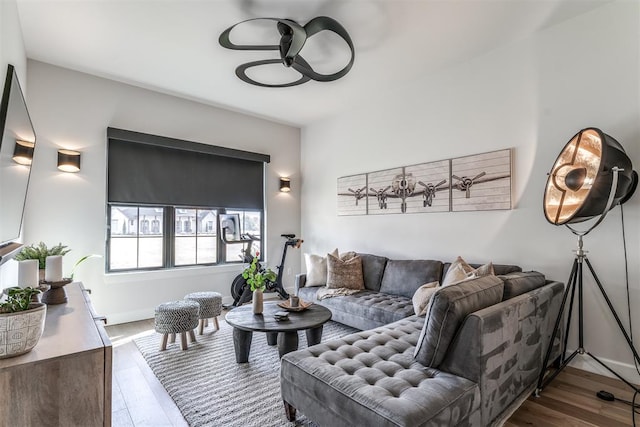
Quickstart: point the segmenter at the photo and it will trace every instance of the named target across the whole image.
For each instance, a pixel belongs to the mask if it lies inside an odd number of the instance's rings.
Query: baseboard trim
[[[594,355],[610,368],[628,381],[634,384],[640,384],[640,377],[634,365],[608,359]],[[613,378],[617,378],[613,374],[587,355],[582,355],[578,354],[569,365],[570,366],[590,372]],[[572,352],[567,352],[568,357]]]

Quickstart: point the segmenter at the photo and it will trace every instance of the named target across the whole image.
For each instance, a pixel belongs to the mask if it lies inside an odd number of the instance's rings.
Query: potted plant
[[[249,266],[243,271],[242,276],[246,281],[253,293],[252,300],[254,314],[261,314],[263,310],[263,291],[265,290],[267,283],[275,280],[276,276],[275,272],[268,268],[267,269],[263,268],[259,261],[258,257],[254,257]]]
[[[15,256],[15,260],[20,261],[31,259],[35,259],[38,260],[40,272],[40,280],[44,280],[44,272],[47,256],[51,256],[58,255],[63,256],[70,252],[70,249],[60,243],[50,248],[43,242],[41,242],[37,245],[33,244],[25,247]]]
[[[6,291],[8,296],[6,300],[0,303],[0,335],[4,335],[7,339],[0,341],[0,359],[17,356],[28,352],[33,349],[38,342],[44,329],[44,323],[46,315],[46,304],[31,301],[32,296],[40,293],[40,290],[28,287],[26,288],[8,288]]]

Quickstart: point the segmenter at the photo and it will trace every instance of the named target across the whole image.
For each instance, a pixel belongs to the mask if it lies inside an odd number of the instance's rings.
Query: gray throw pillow
[[[538,288],[546,284],[546,279],[543,274],[535,271],[530,271],[528,272],[518,272],[500,276],[497,276],[504,281],[504,291],[503,300],[506,300]]]
[[[347,260],[343,260],[330,254],[327,254],[327,288],[332,289],[343,288],[360,290],[364,289],[364,283],[362,266],[362,262],[360,256],[355,256]]]
[[[449,346],[454,337],[467,315],[476,311],[501,302],[503,293],[504,285],[503,281],[495,276],[489,275],[440,288],[432,297],[427,309],[426,320],[414,353],[415,360],[427,367],[437,368],[443,360]]]

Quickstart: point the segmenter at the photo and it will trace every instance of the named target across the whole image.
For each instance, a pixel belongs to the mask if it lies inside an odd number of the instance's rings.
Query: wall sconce
[[[280,191],[283,192],[290,192],[291,190],[290,184],[290,180],[289,178],[281,177],[280,180]]]
[[[58,169],[65,172],[79,172],[80,170],[81,153],[77,151],[62,149],[58,151]]]
[[[13,156],[12,158],[14,162],[23,165],[31,165],[33,157],[35,143],[26,141],[16,140]]]

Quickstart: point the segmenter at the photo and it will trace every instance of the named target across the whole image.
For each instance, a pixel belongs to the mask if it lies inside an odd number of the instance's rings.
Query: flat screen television
[[[2,132],[2,137],[0,141],[0,248],[8,245],[20,237],[24,209],[31,169],[31,162],[35,145],[36,137],[14,66],[9,64],[5,81],[0,108],[0,128]]]

